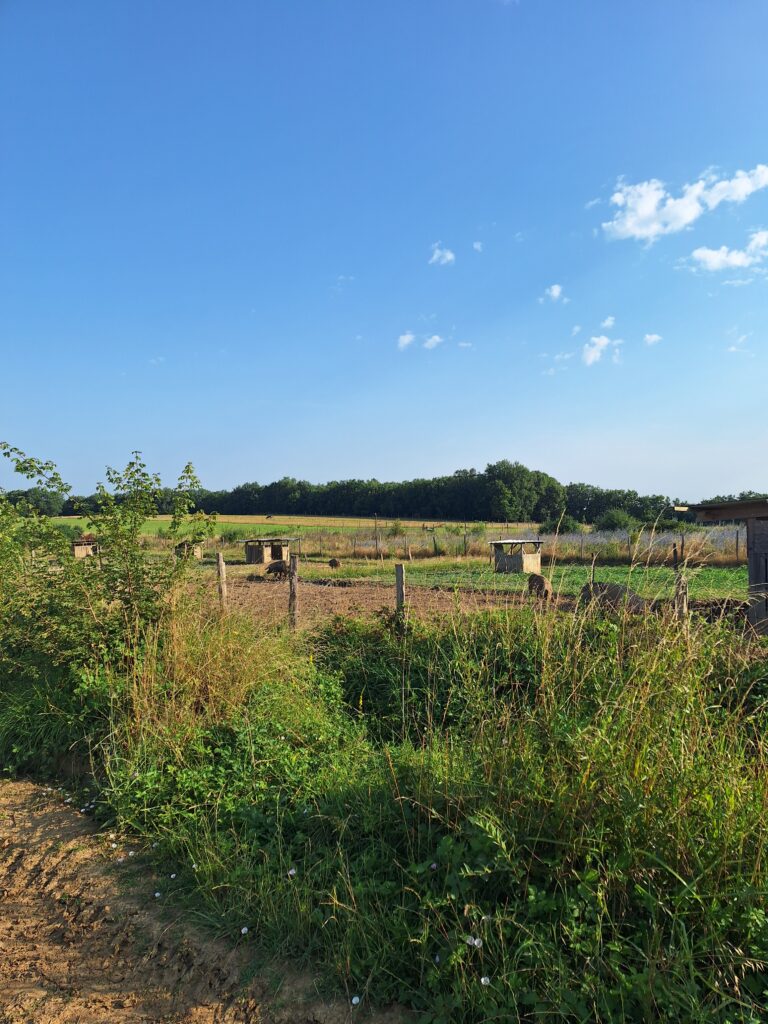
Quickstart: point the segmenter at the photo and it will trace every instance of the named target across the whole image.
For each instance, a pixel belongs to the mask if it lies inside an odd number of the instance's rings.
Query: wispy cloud
[[[657,344],[663,340],[662,336],[656,333],[646,333],[644,336],[644,341],[647,346],[652,346]]]
[[[458,347],[461,348],[465,348],[465,349],[473,347],[473,342],[461,341],[459,342],[458,343]]]
[[[546,288],[543,295],[538,299],[539,303],[543,303],[547,299],[555,303],[560,302],[566,304],[570,301],[564,294],[562,285],[558,283],[555,283]]]
[[[729,269],[740,269],[753,267],[763,261],[768,255],[768,230],[762,230],[752,233],[745,249],[730,249],[724,245],[716,249],[704,247],[699,247],[692,252],[691,257],[698,265],[702,269],[713,272]]]
[[[615,316],[611,315],[602,320],[601,327],[605,329],[611,329],[615,324]]]
[[[572,327],[571,334],[572,337],[576,337],[580,333],[582,329],[581,325],[576,324]]]
[[[157,366],[161,365],[166,362],[166,357],[161,355],[156,356],[152,357],[148,360],[150,366]]]
[[[750,171],[739,171],[730,179],[706,175],[691,184],[686,184],[679,196],[673,196],[660,179],[651,179],[635,184],[628,184],[621,179],[609,202],[618,209],[612,220],[603,222],[602,228],[610,239],[636,239],[650,243],[659,237],[686,229],[704,213],[716,209],[722,202],[741,203],[756,191],[768,187],[768,164],[759,164]]]
[[[415,334],[410,331],[406,331],[398,337],[397,346],[400,351],[404,350],[410,346],[415,340]]]
[[[342,292],[347,286],[355,280],[354,275],[345,275],[341,274],[336,276],[336,280],[333,286],[333,290],[338,293]]]
[[[594,198],[585,203],[585,209],[589,210],[595,207],[603,201],[599,198]]]
[[[725,351],[735,354],[751,354],[749,349],[746,348],[746,343],[751,336],[751,332],[747,333],[739,333],[737,327],[732,327],[725,333],[732,339]]]
[[[574,352],[563,352],[557,353],[554,357],[555,362],[561,362],[569,360],[574,356]]]
[[[483,251],[484,245],[482,241],[473,241],[472,246],[473,250],[478,253],[482,253]]]
[[[604,353],[608,351],[612,351],[612,358],[614,362],[619,362],[619,347],[623,345],[622,339],[612,339],[605,335],[591,337],[589,342],[585,343],[582,350],[582,359],[586,366],[591,366],[601,361]]]
[[[434,334],[427,338],[424,342],[423,348],[431,350],[443,343],[445,339],[438,334]]]
[[[447,247],[443,247],[441,242],[432,243],[432,253],[428,263],[431,265],[439,265],[443,266],[455,263],[455,253]]]

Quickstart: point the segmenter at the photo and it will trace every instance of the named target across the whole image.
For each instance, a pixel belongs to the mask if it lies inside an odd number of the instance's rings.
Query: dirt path
[[[97,834],[91,822],[65,803],[63,795],[32,783],[0,781],[0,1024],[144,1024],[150,1022],[193,1024],[336,1024],[359,1019],[372,1024],[400,1024],[405,1017],[395,1011],[363,1017],[346,1003],[322,1003],[305,977],[269,989],[264,979],[241,984],[248,971],[248,951],[212,941],[184,925],[171,908],[154,904],[153,894],[159,884],[139,854],[118,869],[108,838]]]

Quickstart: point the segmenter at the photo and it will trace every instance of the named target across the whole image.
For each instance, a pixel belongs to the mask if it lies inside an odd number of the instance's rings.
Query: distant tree
[[[489,516],[490,520],[500,522],[514,520],[515,518],[512,512],[511,496],[508,487],[500,480],[493,480],[490,485]]]
[[[582,526],[574,517],[566,513],[561,516],[554,516],[544,521],[539,528],[541,534],[556,534],[577,533],[582,531]]]
[[[636,519],[623,509],[617,508],[613,508],[608,510],[601,516],[597,522],[598,529],[607,531],[620,530],[631,532],[635,530],[639,524],[637,519]]]

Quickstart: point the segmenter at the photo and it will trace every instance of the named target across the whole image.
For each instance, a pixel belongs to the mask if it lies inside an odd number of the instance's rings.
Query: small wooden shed
[[[489,542],[493,553],[494,571],[498,573],[541,573],[541,553],[542,541],[537,538],[511,538]]]
[[[176,556],[180,558],[193,558],[197,560],[201,560],[203,556],[203,549],[202,544],[189,541],[182,541],[174,546],[174,551]]]
[[[246,564],[262,564],[278,560],[288,561],[291,538],[265,537],[245,540],[244,544]]]
[[[695,513],[698,523],[712,523],[734,521],[745,521],[747,528],[747,546],[749,607],[748,618],[758,632],[768,635],[768,499],[748,499],[735,501],[705,503],[689,506],[687,510]]]
[[[93,534],[84,534],[73,542],[71,546],[72,553],[75,559],[81,559],[95,556],[99,554],[99,547]]]

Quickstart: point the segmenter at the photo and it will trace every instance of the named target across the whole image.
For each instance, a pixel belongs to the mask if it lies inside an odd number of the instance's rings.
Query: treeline
[[[288,515],[345,516],[503,522],[546,522],[563,514],[580,523],[598,523],[607,513],[621,511],[641,523],[674,517],[669,506],[685,503],[664,495],[641,495],[635,490],[607,489],[584,483],[562,484],[551,475],[505,460],[488,465],[484,471],[460,470],[448,476],[399,482],[380,482],[376,480],[348,480],[317,484],[286,477],[269,484],[245,483],[228,490],[199,489],[193,493],[197,511],[232,515]],[[8,492],[6,496],[15,504],[22,501],[49,515],[72,515],[96,509],[97,496],[66,497],[37,488]],[[160,513],[171,511],[171,490],[160,494]],[[757,492],[744,492],[736,497],[755,497]]]

